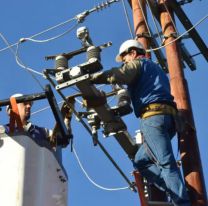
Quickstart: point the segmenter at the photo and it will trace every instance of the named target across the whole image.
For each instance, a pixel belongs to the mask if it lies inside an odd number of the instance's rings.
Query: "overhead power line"
[[[28,39],[32,39],[43,34],[44,34],[57,28],[63,26],[67,24],[73,20],[77,19],[75,18],[76,17],[72,18],[56,25],[46,29],[40,32],[29,37],[28,38]],[[18,42],[15,42],[17,43],[11,44],[11,45],[4,48],[0,49],[0,52],[2,52],[6,50],[15,46],[17,46]]]
[[[76,23],[76,24],[66,31],[61,34],[58,35],[44,40],[39,40],[32,38],[21,38],[20,41],[21,43],[26,41],[30,41],[38,43],[45,43],[50,41],[55,40],[62,37],[70,32],[77,27],[79,23]]]
[[[116,3],[120,1],[121,0],[111,0],[104,2],[96,6],[91,9],[85,11],[79,14],[74,17],[67,20],[54,26],[48,28],[27,38],[21,38],[24,39],[33,39],[38,36],[42,35],[59,27],[63,26],[69,23],[74,20],[77,20],[77,24],[82,23],[88,15],[96,11],[98,11],[108,7],[109,6],[113,3]],[[8,46],[4,48],[0,49],[0,52],[2,52],[15,46],[17,46],[17,45],[19,41],[15,43]],[[56,37],[50,38],[53,39],[53,38],[55,39],[60,36],[64,35],[70,31],[67,31],[62,34],[61,34]]]

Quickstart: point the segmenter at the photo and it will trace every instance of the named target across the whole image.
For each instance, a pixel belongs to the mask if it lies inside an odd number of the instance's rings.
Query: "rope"
[[[200,24],[205,20],[208,18],[208,14],[206,15],[201,19],[194,25],[192,26],[194,27],[192,27],[180,35],[176,38],[170,42],[157,48],[151,49],[146,50],[146,52],[156,51],[161,49],[175,42],[188,33]]]
[[[107,188],[102,186],[98,184],[94,181],[93,181],[84,168],[78,156],[75,148],[73,146],[73,151],[76,159],[82,171],[89,181],[95,186],[100,189],[108,191],[115,191],[129,189],[128,185],[127,187],[115,188]]]
[[[127,22],[131,37],[133,40],[134,37],[130,23],[129,18],[126,7],[124,0],[122,0],[122,3],[124,10],[125,15]]]

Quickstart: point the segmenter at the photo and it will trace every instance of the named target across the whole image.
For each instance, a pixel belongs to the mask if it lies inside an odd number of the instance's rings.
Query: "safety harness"
[[[178,112],[176,107],[174,103],[173,104],[161,103],[152,103],[143,108],[141,113],[140,118],[144,119],[155,115],[163,114],[172,115],[174,118],[176,122],[177,120],[177,112]],[[161,166],[154,154],[146,143],[145,141],[144,143],[146,151],[149,155],[153,162],[157,163],[156,164]],[[180,145],[179,144],[179,135],[178,138],[178,148],[177,157],[178,157]],[[176,129],[177,131],[177,128]]]
[[[10,97],[10,102],[11,106],[10,113],[10,122],[9,127],[11,128],[9,128],[11,133],[14,133],[15,129],[15,125],[16,125],[19,131],[22,132],[24,131],[22,121],[21,123],[21,119],[20,117],[18,108],[17,104],[16,99],[15,97]]]
[[[175,116],[177,114],[177,110],[175,106],[173,105],[171,105],[163,103],[153,103],[151,104],[150,104],[143,108],[141,113],[140,118],[144,119],[145,118],[156,115],[163,114],[167,114]]]

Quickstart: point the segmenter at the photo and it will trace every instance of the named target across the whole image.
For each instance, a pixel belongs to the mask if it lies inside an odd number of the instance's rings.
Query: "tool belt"
[[[167,104],[163,103],[154,103],[150,104],[143,108],[141,113],[140,118],[144,119],[145,118],[156,115],[162,114],[166,114],[175,116],[177,113],[177,108],[172,105]]]

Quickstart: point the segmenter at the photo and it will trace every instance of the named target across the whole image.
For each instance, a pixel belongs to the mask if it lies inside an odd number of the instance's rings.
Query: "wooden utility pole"
[[[190,99],[187,82],[184,76],[184,73],[182,67],[181,57],[177,41],[165,47],[170,77],[171,90],[178,108],[179,109],[179,113],[182,118],[184,126],[184,130],[180,134],[180,149],[183,169],[185,180],[186,185],[189,191],[189,195],[191,202],[193,206],[207,206],[207,201],[206,192],[201,162],[196,133],[192,111]],[[174,15],[173,14],[170,7],[168,7],[168,0],[159,0],[160,22],[161,20],[162,31],[165,38],[165,45],[172,41],[176,38],[176,31],[174,27],[173,18],[170,17]]]
[[[135,33],[137,37],[137,40],[143,45],[145,49],[149,49],[150,47],[150,34],[147,27],[147,20],[145,23],[146,13],[146,0],[131,0],[130,4],[131,4],[133,16],[134,28]],[[153,185],[149,188],[150,192],[150,199],[156,201],[166,201],[166,197],[165,193],[161,191],[154,186]],[[151,58],[151,54],[147,52],[146,56],[147,58]],[[134,177],[137,178],[137,176]]]
[[[133,15],[134,29],[137,39],[144,47],[145,49],[149,49],[150,47],[150,43],[149,38],[150,40],[150,34],[149,34],[145,20],[146,12],[146,5],[144,0],[131,0],[132,10]],[[149,58],[150,58],[150,53],[147,53],[146,57]]]

